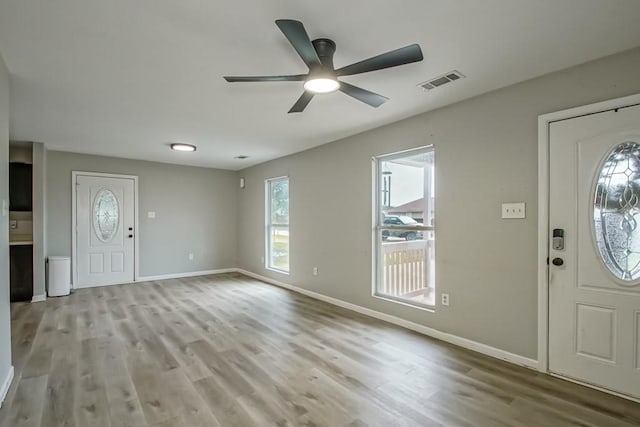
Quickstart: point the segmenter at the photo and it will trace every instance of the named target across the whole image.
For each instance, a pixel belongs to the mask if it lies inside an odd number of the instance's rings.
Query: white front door
[[[96,286],[130,282],[134,281],[135,197],[135,188],[134,179],[83,175],[76,175],[76,267],[77,278],[76,287]]]
[[[640,106],[633,106],[556,122],[550,124],[550,185],[549,312],[549,370],[554,373],[640,399]],[[564,249],[554,248],[553,234],[564,234]]]

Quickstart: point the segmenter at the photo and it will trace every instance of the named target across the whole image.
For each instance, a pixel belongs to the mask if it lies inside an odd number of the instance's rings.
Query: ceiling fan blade
[[[336,70],[336,75],[341,76],[364,73],[416,62],[423,60],[423,55],[420,47],[417,43],[384,53],[344,67]]]
[[[308,75],[286,75],[284,76],[224,76],[224,79],[228,82],[269,82],[292,81],[303,81]]]
[[[373,107],[376,108],[386,102],[388,98],[370,91],[349,84],[341,81],[340,84],[340,91]]]
[[[302,23],[298,21],[294,20],[281,19],[275,21],[277,25],[306,64],[311,69],[321,67],[321,63],[316,51]]]
[[[306,91],[305,90],[301,96],[291,108],[288,112],[289,113],[298,113],[303,111],[311,100],[313,98],[314,94],[310,92]]]

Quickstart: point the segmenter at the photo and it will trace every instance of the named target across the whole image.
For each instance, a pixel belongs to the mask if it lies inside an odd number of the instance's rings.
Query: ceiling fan
[[[321,38],[311,41],[302,23],[295,20],[282,19],[274,21],[308,67],[310,73],[295,75],[271,76],[224,76],[226,82],[259,82],[304,81],[304,93],[287,113],[296,113],[304,110],[315,94],[324,94],[338,90],[373,107],[378,107],[389,99],[383,96],[338,80],[339,77],[369,72],[421,61],[423,57],[419,44],[414,44],[384,53],[338,69],[334,68],[333,61],[336,45],[331,39]]]

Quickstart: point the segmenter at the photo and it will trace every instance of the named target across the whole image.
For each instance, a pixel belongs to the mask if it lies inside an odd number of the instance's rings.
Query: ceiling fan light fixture
[[[196,151],[196,147],[195,145],[180,143],[172,143],[171,145],[170,143],[170,148],[175,151],[192,152]]]
[[[304,89],[310,92],[317,94],[322,94],[334,92],[340,88],[340,84],[335,78],[321,77],[316,77],[312,78],[304,82]]]
[[[348,76],[376,71],[422,61],[423,55],[419,44],[414,44],[380,54],[340,68],[336,69],[333,63],[333,57],[336,50],[335,42],[327,38],[310,39],[302,22],[290,19],[278,19],[275,23],[309,69],[309,74],[269,76],[223,76],[227,82],[278,82],[282,81],[299,82],[303,81],[304,91],[287,113],[302,113],[316,94],[327,94],[339,90],[345,94],[374,108],[381,106],[388,98],[374,92],[337,80],[340,77]]]

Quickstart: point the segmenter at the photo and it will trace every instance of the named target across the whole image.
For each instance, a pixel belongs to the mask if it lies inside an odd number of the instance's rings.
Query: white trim
[[[592,384],[588,383],[558,374],[549,371],[549,375],[567,381],[590,388],[625,399],[640,403],[640,399],[608,389]]]
[[[484,344],[434,329],[402,319],[398,317],[383,313],[321,294],[260,275],[243,269],[236,269],[236,271],[252,278],[290,290],[330,304],[334,305],[391,323],[437,339],[471,350],[499,359],[535,370],[538,370],[538,363],[536,360],[512,353]]]
[[[72,222],[71,235],[72,233],[71,282],[72,289],[76,289],[78,281],[77,278],[76,241],[76,229],[77,225],[76,210],[76,182],[78,176],[90,176],[110,178],[131,179],[134,181],[134,268],[134,282],[138,280],[139,274],[139,242],[140,238],[139,215],[139,195],[138,176],[134,175],[115,174],[80,171],[72,171],[71,189],[72,207],[71,205]]]
[[[2,385],[0,388],[0,408],[1,408],[4,401],[11,385],[14,375],[14,367],[10,366],[9,372],[2,383]]]
[[[45,294],[41,294],[39,295],[34,295],[31,301],[33,303],[42,302],[46,301],[47,297],[47,295]]]
[[[548,250],[549,220],[549,127],[552,122],[573,118],[637,104],[640,104],[640,94],[623,97],[538,116],[538,263],[538,369],[542,372],[548,373],[549,350],[548,345],[548,317],[549,313],[547,264]],[[591,385],[584,384],[590,387],[599,389]],[[609,393],[616,394],[607,390],[603,390]]]
[[[138,277],[137,282],[143,282],[161,280],[181,278],[210,275],[215,274],[219,274],[236,272],[239,270],[236,268],[225,268],[221,269],[217,269],[200,271],[177,273],[160,275],[150,276],[142,276]]]

